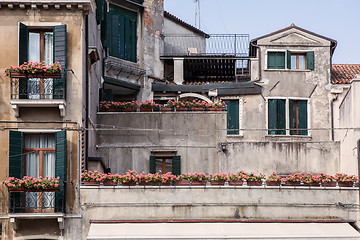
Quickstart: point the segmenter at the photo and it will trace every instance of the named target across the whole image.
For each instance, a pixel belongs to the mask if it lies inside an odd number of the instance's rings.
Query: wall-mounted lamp
[[[225,143],[221,143],[221,149],[224,153],[227,149],[227,144]]]

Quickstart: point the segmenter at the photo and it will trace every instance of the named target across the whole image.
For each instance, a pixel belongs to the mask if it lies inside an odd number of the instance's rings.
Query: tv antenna
[[[200,29],[200,0],[194,0],[195,9],[194,13],[195,11],[195,27],[199,29]]]

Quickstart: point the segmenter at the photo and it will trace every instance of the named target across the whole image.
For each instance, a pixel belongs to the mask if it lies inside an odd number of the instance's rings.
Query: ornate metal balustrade
[[[11,76],[10,81],[10,91],[11,99],[65,99],[66,81],[62,78],[56,79],[58,78],[25,78],[15,77]]]
[[[44,190],[23,189],[21,190],[9,190],[9,213],[22,213],[45,212],[64,212],[65,208],[65,188],[61,187],[60,189]]]

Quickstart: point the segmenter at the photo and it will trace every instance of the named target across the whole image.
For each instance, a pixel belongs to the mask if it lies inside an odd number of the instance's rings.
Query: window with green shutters
[[[67,34],[66,25],[60,25],[52,27],[52,31],[47,28],[42,28],[36,29],[30,28],[24,24],[19,23],[19,65],[20,65],[28,61],[44,61],[47,66],[55,62],[59,62],[64,70],[67,68]],[[20,79],[19,86],[19,99],[37,99],[42,98],[65,99],[66,93],[66,71],[63,71],[60,79],[47,79],[46,81],[43,79]],[[41,88],[45,88],[44,92],[39,92]],[[38,84],[44,87],[37,87]]]
[[[181,173],[181,157],[179,156],[155,156],[151,155],[150,158],[150,173],[155,173],[159,171],[163,173],[171,172],[172,174],[176,175],[180,175]]]
[[[286,122],[285,117],[286,119],[285,107],[285,103],[286,105],[285,99],[269,99],[268,102],[268,134],[273,135],[285,135],[286,133],[285,128],[286,130]]]
[[[289,121],[290,135],[308,135],[307,126],[307,101],[305,100],[294,100],[290,99],[289,102]]]
[[[271,51],[267,52],[267,69],[297,69],[302,70],[300,69],[314,70],[315,65],[314,62],[314,51],[300,52],[299,51],[293,52],[288,50],[285,52],[286,51],[281,52]]]
[[[108,48],[109,55],[115,57],[134,62],[137,62],[137,13],[114,5],[110,3],[108,11],[104,13],[106,16],[102,22],[102,31],[106,29],[106,33],[103,37],[104,46]]]
[[[285,52],[268,52],[267,55],[268,56],[267,63],[267,68],[270,69],[285,69]]]
[[[268,135],[284,135],[288,134],[293,135],[308,135],[308,125],[307,100],[287,99],[268,99]],[[288,122],[290,129],[287,134],[286,127],[286,122]],[[288,110],[286,110],[286,103],[288,103]]]
[[[50,176],[47,173],[55,174],[55,177],[59,176],[61,181],[60,191],[55,193],[55,211],[60,212],[64,209],[65,203],[64,204],[65,196],[65,187],[63,184],[66,180],[66,131],[60,131],[53,134],[25,134],[19,131],[9,131],[9,177],[23,178],[26,175],[31,175],[35,177],[42,175]],[[21,204],[25,197],[23,193],[10,193],[12,194],[11,198],[14,203]],[[51,153],[51,148],[55,148],[55,158],[53,163]]]

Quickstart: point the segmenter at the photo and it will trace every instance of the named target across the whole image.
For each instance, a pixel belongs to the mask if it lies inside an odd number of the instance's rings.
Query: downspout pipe
[[[331,107],[331,140],[334,141],[334,134],[335,136],[334,129],[334,102],[338,99],[338,95],[336,93],[336,95],[331,101],[331,105],[330,103]]]
[[[88,165],[87,161],[88,159],[88,151],[89,139],[88,141],[89,135],[89,65],[88,67],[89,61],[88,57],[89,41],[89,32],[88,23],[89,25],[88,15],[86,15],[85,18],[85,55],[86,53],[85,60],[85,109],[85,169],[87,169]]]

